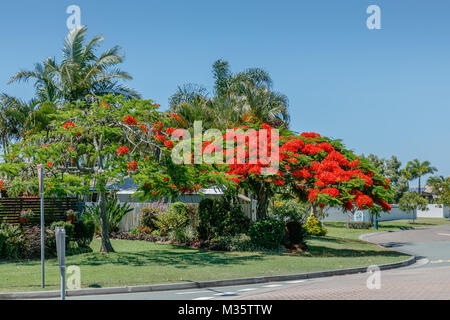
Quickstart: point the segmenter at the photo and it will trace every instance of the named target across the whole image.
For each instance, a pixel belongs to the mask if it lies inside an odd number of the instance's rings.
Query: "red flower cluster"
[[[164,143],[164,144],[169,150],[173,148],[174,147],[174,143],[170,140],[166,140]]]
[[[355,203],[358,208],[362,210],[363,209],[371,208],[373,205],[373,199],[370,197],[366,195],[361,194],[357,196],[355,200]]]
[[[67,130],[71,130],[71,128],[75,128],[75,124],[71,122],[66,122],[61,126]]]
[[[136,161],[134,160],[131,162],[127,162],[127,172],[130,173],[132,171],[136,171],[138,165]]]
[[[153,127],[152,132],[155,133],[161,133],[162,129],[164,128],[164,124],[160,122],[157,122],[153,124]]]
[[[2,180],[0,180],[0,191],[4,191],[5,189],[5,182]]]
[[[146,125],[142,123],[139,125],[139,127],[144,134],[148,135],[149,130],[148,129]]]
[[[134,117],[127,115],[126,117],[125,115],[123,122],[128,125],[137,125],[137,121]]]
[[[48,162],[47,165],[48,168],[52,168],[53,167],[53,163],[52,162]]]
[[[120,156],[124,155],[128,153],[129,153],[129,148],[125,146],[122,146],[118,148],[117,151],[117,155]]]
[[[182,118],[178,115],[174,113],[171,113],[170,116],[177,121],[182,121]]]

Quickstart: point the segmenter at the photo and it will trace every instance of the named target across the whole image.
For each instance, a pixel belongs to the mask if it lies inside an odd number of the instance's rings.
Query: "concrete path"
[[[109,299],[144,300],[225,300],[236,299],[255,300],[278,299],[311,299],[315,300],[378,299],[400,300],[409,299],[450,299],[450,225],[422,229],[380,233],[364,237],[364,240],[390,247],[395,250],[422,257],[419,263],[406,268],[382,271],[379,274],[379,282],[370,282],[372,289],[368,289],[367,282],[370,274],[360,274],[305,280],[269,283],[230,287],[158,292],[123,294],[98,296],[73,297],[69,300],[93,299],[98,300]],[[373,283],[380,284],[379,289],[372,287],[378,287]],[[376,274],[371,274],[373,278]]]

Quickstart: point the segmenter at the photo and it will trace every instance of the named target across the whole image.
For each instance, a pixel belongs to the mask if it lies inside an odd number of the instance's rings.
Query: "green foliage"
[[[417,211],[415,210],[420,210],[424,211],[427,210],[428,201],[419,194],[415,192],[408,192],[403,195],[399,202],[399,206],[400,210],[410,213]]]
[[[237,200],[230,197],[226,196],[220,199],[203,199],[199,204],[198,215],[199,213],[199,225],[198,230],[200,238],[206,240],[223,236],[231,236],[242,233],[246,233],[248,229],[250,221],[243,212]]]
[[[148,207],[142,209],[140,215],[140,225],[151,229],[152,230],[156,229],[157,227],[156,221],[158,216],[163,213],[162,209],[161,209],[157,207]]]
[[[110,233],[119,231],[119,225],[124,215],[133,210],[128,203],[120,204],[116,198],[109,198],[106,204],[106,218],[108,225],[108,229]],[[96,232],[100,232],[100,208],[98,204],[94,204],[96,205],[87,206],[83,215],[83,220],[88,221],[92,221],[95,225]]]
[[[251,240],[250,236],[249,236],[245,234],[236,234],[238,235],[228,236],[223,236],[218,238],[218,246],[222,248],[227,251],[254,251],[258,250],[258,249]]]
[[[197,238],[197,234],[195,230],[192,226],[188,225],[189,226],[182,227],[178,227],[172,230],[168,233],[169,240],[176,243],[181,244],[188,244],[192,242]]]
[[[288,247],[295,245],[301,245],[305,243],[305,239],[306,231],[304,227],[300,222],[295,220],[291,220],[286,223],[285,237],[284,244]]]
[[[280,246],[284,239],[285,233],[285,223],[281,220],[273,218],[267,218],[262,220],[259,220],[252,224],[249,229],[248,234],[250,237],[252,242],[255,246],[264,248],[269,249],[276,249]]]
[[[303,223],[306,221],[306,218],[309,214],[310,210],[307,204],[303,203],[300,203],[294,199],[289,199],[291,200],[286,200],[276,201],[272,207],[271,205],[270,211],[271,215],[282,218],[286,221],[293,220]]]
[[[445,178],[443,177],[433,177],[429,178],[427,183],[432,189],[433,194],[437,197],[437,198],[434,203],[450,206],[450,177]]]
[[[322,224],[319,220],[318,218],[313,215],[310,215],[307,220],[305,226],[308,234],[316,236],[324,236],[327,234],[327,230]]]
[[[79,248],[88,248],[90,245],[93,239],[95,231],[95,225],[93,221],[86,221],[80,220],[82,221],[78,221],[75,225],[74,232],[74,240]]]
[[[401,169],[401,163],[396,156],[393,156],[389,159],[379,158],[375,155],[371,154],[366,158],[363,154],[361,159],[366,159],[376,168],[377,172],[383,175],[389,179],[395,188],[394,193],[395,191],[393,202],[397,203],[404,193],[408,191],[409,187],[407,174],[405,176],[405,171]]]
[[[348,224],[350,229],[369,229],[373,227],[373,223],[369,222],[351,222]]]
[[[129,80],[133,78],[127,73],[119,69],[118,65],[123,62],[123,56],[120,52],[120,47],[116,46],[102,53],[96,53],[96,50],[104,39],[100,36],[96,36],[86,42],[86,37],[87,27],[70,29],[64,42],[62,60],[59,64],[54,57],[50,57],[41,63],[35,64],[34,70],[28,71],[20,71],[10,79],[10,83],[14,82],[27,81],[31,79],[35,82],[35,97],[38,101],[43,102],[47,101],[56,103],[68,101],[70,102],[85,99],[87,95],[100,95],[108,93],[121,94],[128,97],[140,97],[137,92],[119,83],[118,80]]]
[[[23,235],[19,226],[12,225],[6,224],[2,224],[0,227],[0,258],[11,259],[16,259],[20,258],[24,245],[24,239]]]
[[[189,221],[187,214],[187,205],[180,203],[173,203],[167,211],[157,216],[156,224],[162,236],[168,235],[170,231],[178,230],[186,227]]]

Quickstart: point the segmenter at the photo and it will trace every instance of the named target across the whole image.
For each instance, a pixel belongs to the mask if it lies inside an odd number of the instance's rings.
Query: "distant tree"
[[[433,192],[433,194],[437,196],[438,200],[436,201],[440,204],[447,205],[445,206],[450,206],[450,177],[445,178],[441,176],[439,177],[430,177],[427,182],[427,186],[428,185],[432,188]]]
[[[422,193],[421,186],[421,178],[426,175],[435,173],[438,170],[434,167],[432,167],[430,162],[428,161],[421,162],[417,159],[412,160],[414,161],[409,161],[406,166],[405,171],[406,175],[408,176],[409,180],[418,179],[418,188],[419,186],[418,193],[420,194]]]
[[[397,203],[404,193],[408,192],[409,188],[408,179],[403,172],[401,168],[401,163],[396,156],[393,155],[390,159],[379,158],[373,154],[368,155],[366,158],[363,154],[361,157],[366,159],[372,163],[372,164],[378,171],[389,179],[393,185],[395,190],[394,202]]]
[[[428,210],[427,205],[428,205],[428,201],[419,194],[414,192],[406,192],[399,201],[399,206],[400,210],[405,211],[412,214],[413,224],[414,222],[414,215],[417,211],[418,210],[424,211]]]

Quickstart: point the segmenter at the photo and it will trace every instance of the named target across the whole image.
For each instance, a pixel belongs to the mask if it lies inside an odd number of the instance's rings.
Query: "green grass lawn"
[[[412,224],[412,220],[403,220],[389,221],[379,222],[378,230],[373,229],[375,228],[358,230],[356,229],[351,229],[347,231],[346,226],[346,222],[325,222],[325,225],[328,230],[328,235],[333,237],[350,239],[357,240],[361,235],[369,233],[380,232],[400,229],[404,229],[419,228],[436,226],[446,224],[450,224],[450,220],[443,218],[418,218]]]
[[[76,265],[81,268],[82,288],[142,285],[191,281],[202,281],[273,275],[289,274],[383,264],[405,260],[408,256],[357,240],[360,235],[374,230],[345,230],[345,223],[326,223],[329,233],[326,237],[309,237],[308,242],[309,250],[306,254],[242,252],[220,252],[201,250],[162,244],[139,241],[115,240],[111,241],[117,253],[107,254],[98,253],[100,244],[97,238],[92,243],[93,253],[67,257],[67,266]],[[25,262],[0,262],[0,292],[27,291],[40,290],[40,261],[29,261]],[[59,270],[56,259],[46,260],[47,290],[57,290],[59,286]],[[410,226],[406,221],[380,223],[380,231]],[[418,219],[416,226],[427,226],[441,222]]]

